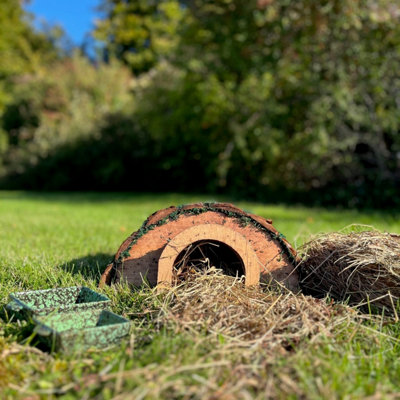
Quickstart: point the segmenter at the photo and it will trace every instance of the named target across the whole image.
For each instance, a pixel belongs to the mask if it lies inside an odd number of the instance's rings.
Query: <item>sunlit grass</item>
[[[363,398],[367,396],[388,397],[400,390],[400,329],[398,325],[376,319],[337,326],[333,334],[319,337],[317,342],[307,338],[293,350],[271,355],[270,349],[259,347],[239,348],[222,336],[209,335],[206,330],[188,331],[158,325],[152,314],[163,305],[150,289],[133,292],[124,285],[103,289],[112,300],[113,310],[133,320],[132,335],[120,346],[103,352],[95,351],[71,355],[49,354],[27,345],[23,326],[6,322],[6,316],[0,323],[0,398],[51,398],[64,395],[68,398],[83,398],[87,397],[131,399],[142,398],[269,398]],[[60,194],[5,192],[0,194],[0,301],[3,306],[7,302],[9,293],[20,290],[39,289],[84,284],[95,289],[100,273],[126,237],[140,226],[144,219],[154,211],[172,205],[198,201],[227,200],[203,196],[171,194],[147,195],[88,193]],[[242,202],[237,202],[238,206],[273,220],[276,227],[294,244],[300,245],[314,233],[338,230],[354,223],[370,225],[382,230],[400,233],[400,215],[377,212],[361,212],[354,210],[333,210]]]

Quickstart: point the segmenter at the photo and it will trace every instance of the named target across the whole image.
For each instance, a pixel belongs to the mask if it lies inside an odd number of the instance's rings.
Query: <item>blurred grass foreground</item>
[[[178,1],[100,0],[101,16],[92,34],[101,48],[94,60],[78,50],[65,49],[59,28],[40,31],[34,28],[20,0],[2,0],[0,6],[0,187],[10,189],[172,191],[224,193],[247,198],[367,207],[398,207],[400,203],[400,25],[400,4],[394,0],[326,0],[318,2],[314,0],[206,0]]]

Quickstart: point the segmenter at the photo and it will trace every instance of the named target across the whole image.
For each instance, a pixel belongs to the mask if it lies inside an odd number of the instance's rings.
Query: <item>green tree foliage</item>
[[[165,93],[158,79],[151,89],[157,95],[143,98],[152,101],[153,116],[150,127],[157,125],[159,133],[187,131],[187,136],[201,129],[203,139],[210,147],[211,169],[217,176],[210,174],[210,182],[247,194],[288,191],[303,196],[325,196],[325,200],[355,202],[372,199],[371,206],[385,191],[387,199],[394,195],[400,182],[399,164],[400,86],[398,71],[400,66],[400,9],[396,2],[388,0],[365,2],[349,0],[304,1],[268,0],[195,0],[187,3],[190,16],[180,30],[181,42],[173,62],[182,72],[182,83],[189,90],[181,97],[179,85],[165,84]],[[186,119],[180,114],[189,102],[189,98],[195,99],[197,113],[185,113]],[[164,118],[171,100],[181,102],[170,107],[170,113],[178,115],[176,119]],[[176,135],[177,142],[183,139]]]
[[[94,33],[103,43],[110,60],[117,58],[126,66],[115,63],[94,67],[79,57],[58,62],[42,76],[27,77],[18,72],[13,98],[5,108],[1,123],[11,145],[7,162],[8,177],[19,185],[42,186],[40,178],[59,168],[60,176],[46,182],[49,188],[99,188],[122,189],[220,191],[262,199],[294,200],[365,206],[399,206],[400,163],[400,7],[395,0],[246,0],[194,0],[188,1],[102,0],[104,14]],[[138,169],[140,177],[132,180],[131,174]],[[133,79],[127,69],[134,72]]]
[[[2,0],[0,3],[0,118],[5,109],[6,105],[13,101],[14,90],[24,78],[22,77],[28,75],[44,73],[44,66],[54,61],[59,57],[60,51],[55,45],[55,40],[63,34],[57,27],[50,29],[46,34],[33,30],[30,24],[30,16],[23,10],[23,2],[19,0]],[[0,128],[0,169],[1,167],[2,155],[7,151],[9,144],[8,133]]]
[[[182,20],[184,13],[178,1],[172,0],[103,0],[101,8],[106,17],[98,22],[95,32],[95,37],[104,43],[104,48],[107,58],[116,57],[124,61],[137,74],[149,70],[158,61],[172,52],[178,40],[176,32],[178,27]]]
[[[52,61],[57,57],[58,51],[53,44],[45,34],[33,30],[29,22],[29,15],[24,11],[21,0],[1,0],[0,5],[0,82],[3,86],[8,83],[7,78],[18,76],[25,73],[32,73],[42,69],[44,64]],[[4,92],[0,92],[0,113],[7,99],[7,94]]]
[[[131,77],[129,71],[115,62],[108,65],[103,64],[96,67],[90,64],[88,60],[77,53],[72,57],[53,64],[51,69],[44,75],[37,75],[26,77],[16,86],[13,100],[6,108],[2,118],[2,128],[8,135],[10,147],[4,159],[7,172],[10,176],[22,175],[47,158],[51,158],[57,152],[64,147],[73,146],[74,143],[92,138],[96,142],[100,135],[100,128],[105,117],[114,113],[124,113],[128,105],[132,103],[132,97],[130,93]],[[62,187],[62,179],[52,185]],[[67,171],[60,171],[62,175],[67,175]],[[70,158],[74,158],[73,154],[69,153]],[[53,174],[49,169],[48,174]]]

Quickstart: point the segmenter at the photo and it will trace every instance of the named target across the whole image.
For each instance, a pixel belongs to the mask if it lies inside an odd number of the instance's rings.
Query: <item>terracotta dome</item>
[[[272,221],[246,212],[230,204],[224,203],[198,203],[176,207],[172,206],[156,212],[147,219],[139,230],[133,233],[123,242],[115,256],[114,261],[108,266],[101,279],[101,284],[110,284],[114,282],[126,281],[135,286],[141,286],[144,281],[153,286],[160,283],[171,283],[175,267],[190,248],[195,248],[214,263],[220,264],[225,273],[233,275],[245,275],[245,285],[253,285],[263,281],[268,282],[272,280],[278,281],[293,291],[298,291],[298,275],[294,267],[296,259],[296,252],[283,236],[272,226]]]

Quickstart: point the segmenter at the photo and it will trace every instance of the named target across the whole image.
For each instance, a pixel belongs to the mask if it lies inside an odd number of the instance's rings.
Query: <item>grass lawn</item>
[[[356,311],[348,310],[348,318],[327,333],[322,332],[315,337],[305,337],[289,349],[272,351],[264,346],[237,344],[233,338],[209,332],[206,327],[194,331],[183,329],[177,322],[161,326],[151,315],[163,306],[162,300],[149,289],[133,292],[124,286],[113,286],[101,290],[112,299],[112,310],[132,319],[131,335],[122,345],[105,351],[90,351],[68,355],[44,353],[31,345],[35,338],[27,332],[27,326],[8,322],[6,316],[0,319],[0,399],[32,399],[60,397],[68,399],[94,398],[109,399],[204,398],[225,399],[244,398],[348,398],[400,398],[400,325],[381,318],[352,318]],[[96,289],[100,274],[123,240],[140,226],[147,216],[158,209],[184,203],[215,200],[210,197],[174,194],[152,195],[112,194],[60,194],[0,192],[0,300],[3,307],[8,301],[8,294],[17,291],[69,286],[83,284]],[[400,213],[344,211],[238,202],[237,206],[274,220],[274,225],[297,247],[314,233],[338,230],[354,223],[371,225],[382,230],[400,233]]]

